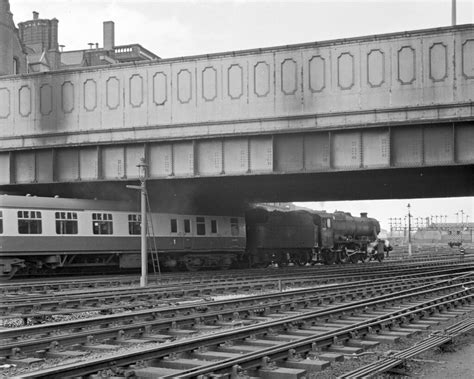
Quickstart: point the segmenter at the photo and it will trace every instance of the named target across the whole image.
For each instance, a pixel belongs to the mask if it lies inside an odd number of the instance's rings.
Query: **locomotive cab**
[[[334,241],[333,220],[334,220],[332,215],[324,212],[325,213],[317,213],[313,214],[313,222],[316,227],[315,229],[319,232],[315,239],[317,242],[317,246],[316,250],[317,254],[317,261],[323,262],[325,264],[333,264],[336,260],[336,256],[333,251],[334,247]]]

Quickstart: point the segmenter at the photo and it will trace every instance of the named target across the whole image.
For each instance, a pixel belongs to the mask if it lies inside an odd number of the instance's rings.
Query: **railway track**
[[[422,353],[434,348],[451,344],[455,338],[474,329],[474,319],[470,318],[459,321],[442,331],[432,333],[432,335],[413,346],[402,351],[392,352],[383,358],[337,377],[339,379],[348,378],[372,378],[390,370],[396,367],[401,366],[414,357]]]
[[[361,291],[357,299],[336,304],[330,294],[327,301],[331,306],[310,298],[288,298],[286,304],[282,297],[276,298],[277,307],[261,303],[260,297],[257,304],[242,303],[243,309],[232,312],[234,319],[224,326],[234,326],[231,330],[219,331],[184,339],[159,344],[155,347],[141,347],[139,351],[113,354],[105,358],[78,362],[34,372],[30,374],[22,373],[22,377],[35,377],[39,376],[58,377],[97,374],[104,376],[106,372],[119,377],[134,375],[138,377],[196,377],[200,375],[227,373],[245,370],[257,370],[256,375],[263,377],[274,377],[290,370],[296,376],[310,369],[320,369],[328,363],[324,359],[336,358],[337,354],[357,351],[382,340],[393,340],[414,330],[426,327],[440,319],[432,314],[444,307],[464,306],[464,310],[473,308],[465,306],[472,300],[473,273],[472,272],[451,278],[432,277],[429,284],[419,285],[412,279],[405,284],[399,279],[382,285],[385,289],[375,287]],[[153,341],[160,336],[145,326],[126,333],[123,325],[115,327],[114,343],[120,345]],[[206,326],[207,321],[199,322],[203,312],[189,315],[193,325]],[[50,341],[49,350],[43,349],[45,354],[50,353],[61,355],[59,342],[55,344]],[[101,344],[94,344],[90,337],[81,351],[76,354],[83,356],[88,347],[101,349]],[[10,351],[11,362],[34,358],[21,357],[21,350]],[[342,300],[358,292],[353,284],[351,290],[341,292]],[[319,359],[301,359],[298,354],[315,357]],[[189,329],[179,329],[175,323],[175,330],[182,330],[185,335],[190,334]],[[213,314],[214,320],[227,321],[223,317]],[[459,315],[461,311],[452,311],[444,314]],[[296,303],[305,304],[304,308],[297,309]],[[253,310],[244,317],[245,308]],[[415,327],[408,321],[416,321]],[[389,293],[374,295],[384,291]],[[182,327],[189,328],[185,322]]]
[[[317,275],[324,274],[327,278],[331,275],[339,278],[345,274],[349,275],[366,270],[395,270],[419,265],[430,266],[437,266],[446,264],[467,263],[474,263],[474,253],[465,255],[463,260],[456,256],[420,258],[409,261],[401,261],[395,258],[380,263],[372,262],[364,264],[350,265],[344,265],[300,267],[287,267],[283,269],[261,269],[195,272],[191,273],[165,273],[160,276],[149,275],[149,286],[186,283],[194,284],[214,282],[250,280],[261,277],[274,278],[299,275]],[[53,291],[74,291],[84,289],[111,288],[116,287],[137,286],[141,279],[136,275],[120,275],[118,276],[96,276],[59,278],[20,280],[16,279],[0,283],[0,291],[3,295],[20,294],[47,293]]]
[[[65,291],[106,287],[107,288],[121,286],[135,286],[139,284],[140,278],[136,275],[110,275],[101,277],[94,276],[40,279],[15,279],[0,283],[0,292],[4,295],[19,293],[30,294],[36,292]],[[300,275],[304,273],[311,274],[328,273],[335,273],[339,276],[344,273],[350,273],[360,270],[364,270],[368,265],[372,270],[377,265],[377,269],[382,268],[389,270],[420,264],[432,266],[462,262],[474,262],[474,253],[467,253],[463,256],[450,253],[445,255],[415,257],[409,258],[396,255],[390,256],[387,260],[380,263],[373,262],[362,264],[302,267],[285,267],[286,276],[296,272]],[[150,285],[158,285],[188,282],[199,283],[203,281],[208,282],[212,280],[216,282],[223,281],[253,279],[257,277],[270,277],[283,276],[282,270],[266,269],[251,269],[249,275],[249,270],[206,271],[189,273],[164,273],[160,276],[150,275],[149,280]]]
[[[220,294],[248,294],[252,292],[269,291],[280,291],[285,288],[329,285],[336,283],[345,283],[364,280],[371,281],[382,277],[393,276],[401,276],[415,278],[436,274],[441,275],[470,269],[472,265],[465,263],[451,263],[448,268],[430,265],[426,267],[402,267],[386,269],[378,266],[371,267],[363,266],[359,271],[344,273],[337,275],[331,272],[323,274],[324,271],[318,270],[320,275],[315,275],[314,271],[309,275],[302,275],[306,270],[297,275],[293,274],[250,279],[246,274],[239,282],[233,278],[228,282],[212,278],[206,281],[202,277],[199,281],[191,280],[184,283],[168,285],[158,285],[145,288],[135,287],[101,288],[77,292],[64,291],[41,294],[34,293],[26,296],[21,294],[5,295],[0,306],[0,320],[8,320],[14,318],[20,318],[26,322],[39,322],[48,317],[59,315],[88,312],[113,313],[124,309],[128,310],[169,306],[169,304],[202,300]]]

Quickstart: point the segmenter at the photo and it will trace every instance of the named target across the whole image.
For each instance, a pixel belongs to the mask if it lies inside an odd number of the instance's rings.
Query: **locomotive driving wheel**
[[[360,258],[360,254],[357,252],[358,253],[354,253],[350,255],[349,259],[351,263],[356,264],[357,264]]]
[[[186,262],[185,265],[187,270],[193,272],[197,271],[199,270],[201,266],[195,265],[191,262]]]
[[[335,254],[330,250],[324,249],[321,253],[322,255],[323,263],[327,265],[331,265],[335,263],[336,259],[336,254]]]

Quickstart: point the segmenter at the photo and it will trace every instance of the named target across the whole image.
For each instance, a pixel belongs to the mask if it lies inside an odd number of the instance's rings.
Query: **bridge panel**
[[[456,147],[457,155],[457,161],[461,163],[470,163],[474,162],[474,125],[470,124],[457,129]]]
[[[53,182],[53,170],[54,166],[53,155],[53,150],[49,149],[44,150],[37,150],[35,153],[35,182]]]
[[[138,173],[139,173],[137,165],[140,161],[140,159],[146,156],[145,152],[144,145],[126,145],[125,148],[125,175],[127,179],[138,178]]]
[[[171,144],[151,144],[148,149],[149,171],[149,176],[156,178],[161,178],[173,175],[173,152]],[[139,159],[135,160],[138,164]]]
[[[306,172],[341,171],[406,167],[461,165],[474,163],[474,129],[471,123],[458,124],[414,126],[393,128],[386,127],[345,131],[332,131],[249,137],[182,141],[183,142],[118,145],[107,144],[90,147],[49,148],[26,151],[21,150],[0,154],[0,184],[17,184],[109,180],[135,180],[138,176],[137,165],[141,157],[147,157],[150,166],[149,173],[150,179],[227,176],[237,176],[257,174],[280,174]]]
[[[202,141],[197,144],[197,169],[199,175],[218,175],[222,174],[223,170],[223,146],[221,140],[206,140]]]
[[[294,135],[292,136],[278,136],[274,138],[275,147],[274,151],[275,171],[284,173],[287,172],[296,172],[304,170],[304,137],[301,135]]]
[[[304,141],[304,158],[305,156],[304,167],[309,171],[322,171],[329,170],[331,165],[330,158],[330,140],[329,133],[314,133],[305,136]]]
[[[246,133],[251,134],[326,129],[403,124],[473,119],[472,102],[474,98],[474,27],[470,25],[452,27],[271,48],[158,61],[154,63],[91,68],[74,71],[62,71],[0,78],[0,94],[2,101],[0,112],[0,136],[3,150],[66,146],[70,143],[92,145],[106,140],[121,143],[132,138],[138,141],[166,141],[180,137],[193,138],[223,137]]]
[[[352,169],[361,167],[361,136],[360,132],[347,132],[343,133],[333,133],[332,144],[332,155],[333,167],[337,169]]]
[[[0,184],[9,184],[11,180],[10,177],[10,154],[8,153],[0,153]]]
[[[410,167],[411,166],[420,166],[423,162],[423,128],[416,126],[418,127],[402,128],[392,131],[392,154],[393,164],[396,166]]]
[[[273,137],[252,137],[250,140],[250,173],[269,173],[273,172]]]
[[[295,52],[275,53],[274,55],[276,71],[275,76],[275,108],[280,109],[282,114],[291,114],[300,113],[303,109],[301,86],[301,77],[303,60],[300,52],[296,51]]]
[[[151,67],[148,71],[148,92],[149,94],[147,107],[148,109],[149,123],[152,125],[166,125],[172,123],[172,105],[173,105],[171,81],[172,75],[170,64],[164,64],[157,67]]]
[[[118,125],[122,128],[126,119],[124,115],[124,96],[125,90],[124,86],[126,85],[125,76],[118,72],[104,75],[102,84],[104,90],[100,92],[103,94],[101,101],[104,104],[101,121],[102,125]]]
[[[100,168],[99,159],[99,149],[96,147],[87,147],[85,148],[81,148],[79,152],[79,156],[80,178],[82,180],[97,180],[99,177],[99,166]]]
[[[187,177],[195,175],[195,167],[194,142],[184,142],[182,143],[177,143],[173,144],[173,174],[178,177]]]
[[[75,181],[79,180],[80,176],[79,167],[79,149],[75,148],[73,149],[58,149],[56,153],[56,179],[60,182],[66,182]]]
[[[433,165],[445,163],[454,163],[454,151],[453,130],[452,126],[439,126],[430,128],[430,132],[424,136],[424,160],[427,165],[431,164]]]
[[[101,176],[103,179],[114,180],[121,179],[125,178],[124,163],[125,158],[124,155],[124,146],[104,146],[101,150]]]
[[[245,174],[249,171],[249,140],[246,138],[239,138],[237,139],[228,139],[224,140],[223,144],[224,148],[224,164],[223,169],[224,173],[232,175]]]
[[[36,169],[35,152],[21,151],[23,152],[18,152],[15,156],[15,161],[14,171],[15,175],[14,182],[17,183],[32,183],[36,181]],[[47,170],[49,168],[44,168]]]
[[[362,167],[367,168],[385,168],[390,166],[390,139],[389,130],[384,128],[385,129],[379,129],[363,131],[361,135],[362,149]]]

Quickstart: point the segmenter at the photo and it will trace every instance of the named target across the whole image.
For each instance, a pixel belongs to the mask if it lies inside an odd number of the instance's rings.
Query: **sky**
[[[15,23],[32,19],[32,11],[38,11],[40,18],[57,18],[59,22],[59,43],[65,45],[65,51],[88,48],[88,43],[98,43],[102,46],[102,22],[115,21],[115,41],[117,45],[138,43],[162,58],[166,58],[317,41],[446,26],[451,25],[451,0],[423,0],[401,1],[390,0],[356,1],[262,1],[207,1],[189,0],[185,1],[137,0],[9,0]],[[461,221],[460,210],[464,212],[463,219],[474,223],[474,197],[445,199],[426,199],[297,203],[312,208],[330,211],[341,210],[357,215],[361,212],[368,212],[371,217],[377,218],[386,230],[389,226],[389,217],[403,218],[407,213],[407,204],[411,203],[411,212],[414,217],[447,216],[447,222]],[[457,0],[457,24],[474,23],[474,0]]]

